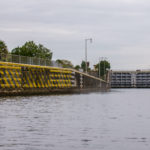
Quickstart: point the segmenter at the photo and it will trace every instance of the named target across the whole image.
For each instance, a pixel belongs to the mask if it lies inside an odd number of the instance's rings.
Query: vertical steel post
[[[85,70],[87,74],[87,39],[85,39]]]
[[[21,63],[21,56],[19,54],[19,63]]]
[[[100,77],[100,57],[99,59],[99,79]]]
[[[87,62],[87,41],[89,40],[92,44],[92,38],[89,38],[89,39],[85,39],[85,65],[86,69],[85,67],[86,74],[88,69]]]

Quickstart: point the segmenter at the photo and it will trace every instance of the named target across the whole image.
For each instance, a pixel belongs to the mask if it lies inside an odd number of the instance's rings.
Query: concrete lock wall
[[[95,88],[105,90],[109,88],[110,88],[110,86],[109,82],[107,82],[99,78],[89,75],[88,75],[84,73],[78,72],[76,70],[75,74],[76,82],[78,88],[82,89],[86,89],[90,88],[94,89]]]
[[[52,67],[42,66],[29,65],[12,63],[0,62],[0,94],[3,95],[18,95],[33,94],[37,94],[46,93],[48,94],[56,92],[73,92],[79,89],[86,88],[91,88],[95,87],[100,88],[106,88],[107,84],[103,81],[99,79],[93,78],[91,76],[87,76],[83,73],[77,72],[75,70],[69,69]]]
[[[139,70],[135,71],[111,71],[111,75],[110,73],[111,79],[111,87],[114,88],[150,88],[150,71],[148,70]]]

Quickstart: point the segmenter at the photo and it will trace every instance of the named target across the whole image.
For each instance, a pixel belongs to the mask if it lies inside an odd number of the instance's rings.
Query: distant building
[[[135,70],[137,71],[110,71],[111,87],[114,88],[133,88],[135,87],[140,88],[144,87],[142,88],[150,88],[150,71],[146,70],[145,71],[139,70]]]

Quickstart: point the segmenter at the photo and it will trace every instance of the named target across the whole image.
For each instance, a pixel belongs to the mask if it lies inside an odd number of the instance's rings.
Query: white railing
[[[36,65],[45,66],[50,66],[61,67],[60,63],[59,65],[56,61],[54,61],[47,59],[40,58],[36,57],[20,56],[21,55],[8,54],[0,53],[0,61],[7,62],[17,63],[26,64]]]

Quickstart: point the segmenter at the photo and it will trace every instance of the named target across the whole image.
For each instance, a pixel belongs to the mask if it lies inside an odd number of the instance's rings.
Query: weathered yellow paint
[[[0,66],[0,69],[22,69],[19,67],[7,66]]]
[[[65,88],[72,87],[71,79],[72,81],[74,77],[73,72],[68,69],[64,68],[60,68],[44,66],[27,65],[23,64],[12,63],[4,62],[0,62],[0,88],[43,88]]]

